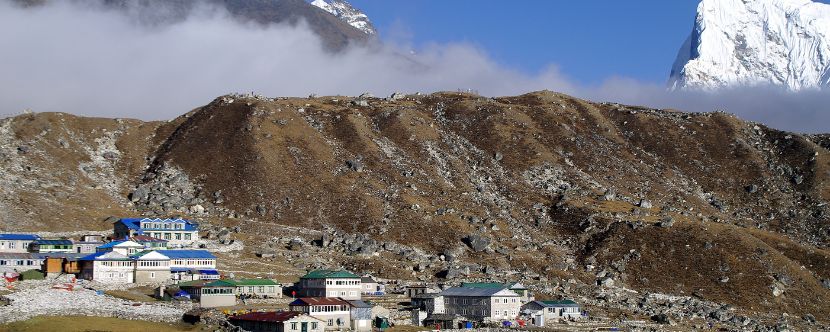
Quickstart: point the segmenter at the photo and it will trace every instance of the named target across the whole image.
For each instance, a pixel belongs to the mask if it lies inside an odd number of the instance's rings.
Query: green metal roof
[[[267,285],[271,286],[276,285],[280,285],[274,281],[270,279],[242,279],[238,280],[227,280],[237,286],[262,286]]]
[[[206,280],[192,280],[194,281],[190,281],[182,282],[178,283],[178,286],[181,287],[200,287],[206,284]]]
[[[319,279],[342,278],[361,278],[354,274],[347,271],[341,270],[337,271],[331,270],[314,270],[309,272],[304,276],[301,277],[301,279]]]
[[[217,280],[203,285],[203,287],[235,287],[236,285],[232,282],[224,280]]]

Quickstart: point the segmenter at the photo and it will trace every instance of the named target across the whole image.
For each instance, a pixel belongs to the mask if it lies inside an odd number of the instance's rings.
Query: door
[[[301,325],[301,332],[308,332],[308,323],[306,322],[302,322]]]

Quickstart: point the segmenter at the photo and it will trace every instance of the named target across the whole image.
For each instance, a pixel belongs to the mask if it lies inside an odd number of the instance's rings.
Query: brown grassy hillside
[[[537,92],[514,97],[488,98],[468,94],[442,93],[393,100],[370,98],[358,101],[349,97],[287,98],[225,96],[168,123],[79,118],[63,114],[26,115],[2,121],[2,221],[10,230],[68,229],[100,226],[105,216],[143,213],[147,215],[189,215],[200,220],[239,224],[252,252],[269,241],[275,229],[289,227],[359,235],[338,263],[396,276],[427,278],[449,274],[470,278],[524,278],[537,283],[572,278],[588,288],[610,275],[618,286],[644,291],[689,296],[754,311],[830,317],[830,292],[821,280],[830,279],[830,255],[827,250],[830,152],[803,135],[782,132],[723,113],[690,113],[590,102],[551,92]],[[483,238],[486,244],[477,251],[461,240],[474,233]],[[380,256],[356,256],[367,251]]]

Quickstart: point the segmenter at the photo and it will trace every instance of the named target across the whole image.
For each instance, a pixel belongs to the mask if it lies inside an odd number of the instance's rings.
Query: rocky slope
[[[574,296],[603,314],[647,318],[665,313],[669,319],[702,324],[707,320],[736,327],[787,324],[826,324],[830,313],[830,265],[828,212],[830,157],[822,135],[807,136],[779,131],[723,113],[686,113],[612,104],[597,104],[548,91],[512,97],[488,98],[468,94],[396,95],[389,98],[350,97],[279,98],[227,95],[169,122],[83,118],[61,113],[26,114],[0,122],[0,221],[5,231],[108,229],[107,215],[187,216],[202,221],[211,237],[244,239],[246,252],[237,254],[222,269],[251,272],[276,259],[299,270],[315,266],[344,266],[384,277],[425,280],[519,279],[544,296]]]
[[[669,84],[672,88],[709,90],[727,87],[765,85],[781,86],[790,90],[813,89],[827,87],[830,82],[830,5],[809,0],[703,0],[698,7],[693,33],[682,46],[671,72]]]

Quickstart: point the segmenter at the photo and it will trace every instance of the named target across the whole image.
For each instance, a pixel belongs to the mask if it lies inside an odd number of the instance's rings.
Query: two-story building
[[[453,287],[445,290],[439,293],[444,299],[444,309],[446,314],[453,315],[460,315],[478,321],[490,322],[495,321],[513,320],[519,315],[522,303],[519,295],[508,289],[489,287],[483,287],[479,288],[471,287]]]
[[[361,277],[347,271],[323,270],[313,270],[300,278],[299,282],[296,286],[298,289],[298,295],[302,297],[338,297],[347,300],[360,300],[362,292]]]
[[[316,297],[305,297],[297,299],[289,304],[289,310],[304,313],[321,320],[325,322],[325,330],[338,330],[349,329],[351,324],[351,306],[345,301],[338,298]]]
[[[245,331],[256,332],[324,332],[325,322],[303,313],[290,311],[280,311],[278,312],[253,312],[229,317],[228,320],[231,324],[240,328]]]
[[[35,241],[40,239],[40,237],[36,235],[28,234],[0,234],[0,253],[24,253],[29,252],[31,243]]]
[[[132,237],[138,235],[144,235],[168,241],[168,246],[173,247],[190,247],[199,239],[198,230],[198,224],[192,221],[183,219],[137,218],[124,218],[114,223],[114,232],[115,238],[119,238]]]
[[[37,239],[31,243],[31,251],[39,253],[71,253],[75,252],[74,244],[72,240],[66,239]]]
[[[175,280],[189,281],[187,280],[215,280],[220,278],[219,272],[216,269],[216,256],[205,250],[157,250],[157,252],[170,258],[170,267],[172,278]]]
[[[517,282],[503,283],[486,282],[470,283],[465,282],[461,284],[461,287],[474,288],[489,288],[508,289],[518,294],[522,303],[526,303],[534,300],[532,293],[523,285]]]
[[[170,265],[171,259],[157,251],[146,251],[137,253],[131,257],[135,262],[135,283],[163,283],[169,281],[171,278]]]
[[[80,258],[81,271],[80,275],[81,279],[92,280],[103,283],[134,283],[134,261],[127,256],[118,252],[112,251],[102,251]]]

